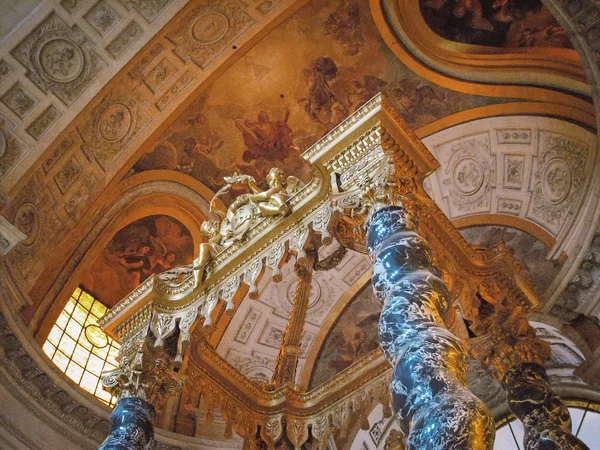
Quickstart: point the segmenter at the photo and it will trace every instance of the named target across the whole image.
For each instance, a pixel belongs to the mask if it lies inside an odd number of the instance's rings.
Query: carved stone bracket
[[[0,256],[6,256],[18,243],[27,239],[27,236],[23,233],[6,219],[2,216],[0,216]]]

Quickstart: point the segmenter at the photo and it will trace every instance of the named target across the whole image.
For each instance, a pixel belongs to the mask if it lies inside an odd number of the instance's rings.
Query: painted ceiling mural
[[[138,160],[130,173],[159,169],[171,169],[188,174],[215,190],[223,184],[222,177],[235,171],[252,175],[259,181],[273,165],[307,181],[311,176],[309,166],[300,158],[300,154],[378,92],[383,91],[413,129],[450,114],[501,100],[465,95],[438,87],[419,78],[398,61],[379,36],[368,9],[357,0],[328,1],[314,0],[305,6],[266,37],[228,70],[183,113],[163,134],[151,150]]]
[[[151,215],[135,221],[119,230],[86,271],[82,279],[81,284],[86,291],[91,293],[105,305],[111,307],[151,275],[178,266],[192,263],[194,255],[194,247],[192,237],[187,228],[177,220],[165,215]]]
[[[505,48],[538,47],[572,48],[567,36],[551,14],[542,4],[540,0],[419,0],[421,12],[425,21],[434,32],[445,39],[461,43]]]
[[[357,360],[379,347],[378,326],[379,317],[381,313],[382,306],[375,296],[369,282],[350,303],[340,315],[325,340],[313,369],[313,373],[308,388],[313,389],[332,378],[339,372],[349,367]]]

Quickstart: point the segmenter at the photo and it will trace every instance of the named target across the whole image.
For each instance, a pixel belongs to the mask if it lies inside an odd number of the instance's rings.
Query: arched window
[[[114,404],[114,398],[107,392],[103,390],[100,381],[101,372],[117,368],[117,357],[120,346],[103,331],[97,324],[97,320],[104,315],[108,308],[81,288],[77,288],[74,292],[51,330],[43,347],[45,353],[67,376],[85,390],[89,392],[106,404]]]
[[[592,402],[570,401],[566,400],[572,420],[572,432],[591,448],[600,441],[600,404],[596,404]],[[497,429],[494,450],[523,450],[523,427],[521,422],[512,417]]]

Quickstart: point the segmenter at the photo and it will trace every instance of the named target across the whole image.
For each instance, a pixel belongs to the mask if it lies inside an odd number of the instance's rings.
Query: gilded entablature
[[[190,324],[202,315],[208,325],[211,321],[211,313],[221,298],[229,309],[233,309],[247,285],[251,296],[255,296],[257,279],[266,267],[276,281],[280,279],[279,268],[289,254],[302,258],[311,233],[316,233],[325,238],[333,235],[344,245],[364,252],[364,225],[372,209],[392,203],[401,204],[412,212],[421,232],[432,246],[436,263],[447,279],[457,280],[449,286],[465,318],[477,322],[480,304],[478,294],[492,303],[509,298],[511,303],[527,310],[537,306],[538,298],[526,273],[504,247],[496,247],[488,251],[474,250],[461,236],[423,190],[422,179],[438,166],[432,155],[389,107],[381,96],[377,96],[343,122],[303,155],[314,165],[314,179],[291,195],[283,186],[281,177],[269,184],[271,190],[253,194],[240,194],[221,215],[222,220],[216,223],[203,246],[207,246],[207,259],[190,266],[150,278],[108,312],[102,321],[104,328],[123,342],[149,324],[157,339],[162,340],[177,331],[177,318],[187,317]],[[255,183],[244,176],[228,178],[228,185],[245,182]],[[271,192],[269,208],[260,208],[264,192]],[[273,200],[275,191],[285,193],[280,201]]]

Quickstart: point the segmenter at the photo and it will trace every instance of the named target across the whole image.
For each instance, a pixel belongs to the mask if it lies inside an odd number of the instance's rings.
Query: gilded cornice
[[[188,379],[197,390],[202,390],[202,396],[210,397],[203,402],[209,410],[207,415],[212,416],[214,409],[220,409],[227,426],[231,426],[242,436],[247,438],[253,436],[253,431],[260,427],[262,437],[267,443],[278,441],[284,433],[282,422],[283,417],[287,425],[285,435],[295,446],[300,447],[311,435],[321,443],[328,434],[337,431],[344,433],[351,424],[353,418],[365,416],[380,402],[386,411],[390,412],[388,387],[391,369],[380,351],[372,352],[353,364],[352,368],[344,371],[312,391],[305,393],[287,384],[275,390],[269,390],[264,385],[260,387],[249,381],[217,354],[213,348],[201,339],[193,346],[187,366]],[[262,435],[262,431],[280,427],[279,433]]]
[[[211,324],[211,315],[219,299],[223,299],[228,309],[235,309],[235,299],[245,296],[244,284],[252,289],[265,267],[271,269],[273,278],[278,278],[278,268],[289,252],[301,258],[309,238],[309,229],[326,236],[332,228],[339,241],[345,245],[363,252],[364,238],[352,231],[351,223],[359,219],[362,213],[357,212],[355,219],[344,219],[350,210],[356,210],[367,194],[360,191],[387,178],[390,192],[399,192],[407,208],[413,210],[420,224],[419,230],[432,246],[435,262],[449,280],[457,280],[450,287],[453,297],[459,300],[465,319],[477,320],[477,292],[492,302],[501,302],[501,295],[507,296],[511,303],[529,310],[539,306],[539,298],[527,273],[502,244],[488,250],[472,248],[423,190],[421,181],[439,165],[433,156],[379,94],[302,155],[314,166],[314,179],[288,200],[292,212],[288,217],[274,216],[261,218],[243,238],[217,253],[207,265],[205,281],[196,287],[191,276],[176,286],[169,285],[158,276],[151,277],[109,311],[101,321],[105,330],[121,341],[126,341],[150,323],[162,323],[160,337],[170,335],[177,327],[175,317],[192,323],[199,317],[205,317],[205,325]]]
[[[549,86],[561,89],[574,90],[580,94],[589,95],[589,90],[581,63],[575,50],[560,48],[502,48],[487,46],[480,46],[449,41],[435,34],[423,19],[418,0],[395,0],[391,2],[383,1],[383,7],[389,20],[398,22],[401,30],[397,30],[405,45],[420,55],[424,59],[431,61],[431,65],[442,71],[460,78],[481,82],[493,79],[499,82],[515,82]],[[541,78],[538,74],[545,74]],[[518,77],[511,80],[514,75]]]

